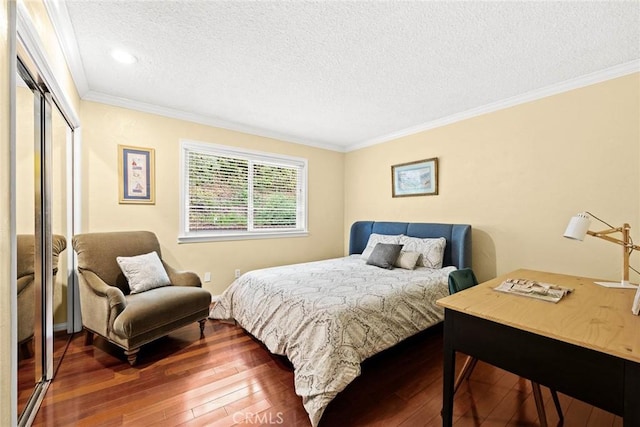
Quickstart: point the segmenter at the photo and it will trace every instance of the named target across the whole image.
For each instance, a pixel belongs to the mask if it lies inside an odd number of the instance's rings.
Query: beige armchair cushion
[[[174,329],[170,326],[177,320],[189,317],[193,312],[193,307],[209,306],[211,299],[210,295],[204,295],[202,288],[197,292],[192,292],[196,289],[173,286],[168,286],[161,288],[157,288],[151,291],[126,296],[127,307],[114,319],[113,332],[122,338],[135,337],[151,333],[156,334],[160,330],[169,328],[162,336]],[[203,295],[208,299],[203,302]],[[167,301],[171,301],[170,305]]]

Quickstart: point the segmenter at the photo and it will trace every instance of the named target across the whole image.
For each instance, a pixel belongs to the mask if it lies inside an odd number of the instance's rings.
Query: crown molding
[[[64,56],[77,89],[78,93],[81,98],[89,91],[88,83],[81,58],[79,53],[79,49],[67,7],[65,1],[55,0],[43,0],[47,12],[55,32],[61,49]]]
[[[531,91],[526,93],[488,104],[419,125],[408,128],[346,147],[343,151],[348,152],[388,142],[404,137],[451,124],[489,113],[497,111],[558,94],[627,75],[640,71],[640,60],[635,60],[596,72]]]
[[[344,152],[345,148],[339,145],[326,143],[300,138],[293,137],[289,135],[264,129],[227,121],[203,115],[132,100],[125,98],[117,97],[94,91],[88,91],[83,98],[83,100],[91,101],[157,115],[224,129],[278,140],[333,151]]]
[[[419,125],[408,128],[352,145],[344,146],[337,144],[329,144],[301,138],[295,138],[289,135],[237,123],[226,121],[203,115],[196,114],[104,94],[99,92],[87,91],[82,99],[130,109],[196,123],[284,141],[339,152],[348,152],[392,141],[397,139],[504,109],[605,81],[631,74],[640,71],[640,60],[635,60],[596,72],[512,97]]]

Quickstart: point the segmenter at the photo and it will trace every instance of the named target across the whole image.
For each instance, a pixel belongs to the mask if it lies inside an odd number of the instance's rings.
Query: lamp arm
[[[586,213],[611,228],[601,231],[595,232],[587,229],[589,224],[588,216],[584,214],[580,214],[571,219],[564,236],[582,240],[585,234],[585,228],[587,234],[616,244],[622,246],[623,252],[622,279],[619,287],[625,288],[630,286],[629,279],[629,270],[633,269],[634,271],[639,272],[630,266],[630,256],[634,250],[640,251],[640,246],[633,244],[633,240],[630,235],[630,224],[624,223],[622,227],[615,227],[586,211]],[[636,315],[640,309],[640,303],[634,306],[633,310]],[[622,238],[617,238],[609,235],[618,232],[622,234]],[[640,289],[638,293],[640,296]]]
[[[640,250],[640,246],[633,244],[629,242],[606,235],[613,232],[623,231],[620,227],[616,229],[607,230],[599,232],[587,231],[587,234],[596,237],[615,243],[630,249],[636,250]]]
[[[612,228],[596,232],[588,231],[587,232],[588,234],[596,236],[603,235],[612,234],[618,232],[624,233],[624,228],[622,227],[618,227],[616,228]]]

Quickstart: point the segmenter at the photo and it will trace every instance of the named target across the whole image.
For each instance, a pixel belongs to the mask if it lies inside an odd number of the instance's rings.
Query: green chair
[[[477,278],[471,268],[464,268],[450,272],[448,277],[449,293],[453,294],[472,287],[478,284]],[[531,380],[532,389],[540,423],[542,427],[547,427],[545,408],[541,393],[540,384]],[[454,395],[464,380],[469,378],[478,361],[476,357],[467,356],[459,375],[456,379],[454,385]],[[552,396],[560,421],[563,422],[563,415],[557,394],[555,390],[551,390]]]

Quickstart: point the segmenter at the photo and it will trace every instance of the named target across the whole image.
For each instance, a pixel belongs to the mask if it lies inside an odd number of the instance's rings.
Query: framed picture
[[[118,145],[119,156],[118,159],[119,181],[119,204],[155,204],[155,172],[154,168],[155,160],[155,154],[154,149],[128,146]]]
[[[438,195],[438,158],[431,158],[392,166],[392,197],[422,196],[427,195]]]

